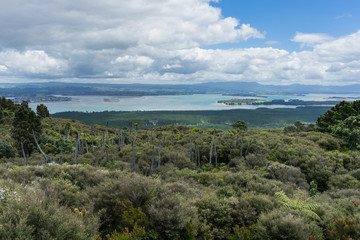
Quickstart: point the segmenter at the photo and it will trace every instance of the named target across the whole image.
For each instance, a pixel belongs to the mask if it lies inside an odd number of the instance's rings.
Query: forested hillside
[[[139,127],[137,121],[127,128],[113,128],[97,125],[87,125],[78,121],[49,117],[46,107],[41,104],[35,113],[24,103],[20,105],[2,98],[0,102],[1,107],[0,168],[0,239],[223,239],[360,239],[360,153],[358,149],[359,135],[352,134],[360,129],[351,119],[359,117],[355,110],[358,103],[340,103],[318,119],[319,128],[313,125],[306,126],[300,122],[282,129],[247,129],[243,122],[238,122],[229,130],[191,128],[180,126],[165,126],[150,129]]]

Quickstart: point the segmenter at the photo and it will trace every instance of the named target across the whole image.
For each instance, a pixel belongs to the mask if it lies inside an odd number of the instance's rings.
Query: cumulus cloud
[[[340,38],[335,38],[323,33],[303,33],[297,32],[291,41],[299,43],[304,46],[311,46],[311,49],[291,52],[273,47],[257,48],[207,49],[216,44],[247,41],[252,38],[265,38],[263,31],[254,28],[248,23],[244,23],[233,17],[223,17],[220,9],[210,5],[210,0],[142,0],[122,1],[110,0],[100,1],[94,0],[80,1],[17,0],[9,1],[0,8],[0,76],[10,76],[14,78],[31,80],[35,78],[66,80],[119,83],[128,82],[157,83],[190,83],[214,81],[253,81],[269,84],[286,84],[295,83],[318,84],[345,84],[358,82],[360,74],[360,31]],[[277,41],[265,41],[265,44],[276,45]]]
[[[64,70],[66,70],[67,66],[66,62],[62,60],[53,58],[48,56],[44,51],[35,50],[31,50],[23,52],[11,51],[6,51],[0,52],[0,71],[5,72],[9,71],[14,74],[21,74],[28,75],[26,74],[35,75],[55,75],[63,73]]]
[[[301,45],[302,47],[307,46],[313,46],[316,44],[317,44],[332,40],[333,38],[330,36],[326,34],[322,33],[305,33],[297,32],[293,39],[291,39],[291,41],[301,43]]]

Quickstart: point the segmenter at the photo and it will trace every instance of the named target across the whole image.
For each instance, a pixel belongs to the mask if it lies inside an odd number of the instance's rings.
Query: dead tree
[[[92,153],[94,153],[94,137],[92,133],[91,137],[92,135],[92,144],[91,145],[92,149]]]
[[[192,141],[190,138],[190,162],[192,162]]]
[[[153,142],[153,128],[151,128],[151,132],[150,143],[152,146]]]
[[[108,122],[106,123],[105,132],[105,139],[109,138],[108,137]]]
[[[76,141],[75,153],[74,162],[75,166],[77,163],[78,151],[80,143],[79,144],[80,138],[80,137],[78,134]]]
[[[60,151],[59,164],[62,165],[63,163],[63,143],[61,140]]]
[[[164,148],[166,141],[165,134],[164,136],[162,145]]]
[[[161,160],[161,138],[159,139],[158,154],[158,168],[160,166]]]
[[[135,169],[135,163],[134,148],[134,141],[132,141],[132,168]]]
[[[211,168],[212,155],[214,140],[214,135],[212,138],[210,150],[210,152],[209,156],[210,154],[209,159],[209,168]]]
[[[174,130],[174,126],[172,124],[172,129],[171,140],[171,144],[173,140]]]
[[[28,162],[29,154],[25,154],[24,147],[23,148],[23,144],[21,141],[21,146],[22,152],[24,159],[26,167],[28,164]]]
[[[244,136],[242,136],[241,139],[241,145],[240,158],[244,157],[243,156],[243,142]]]
[[[118,146],[118,151],[121,151],[121,140],[122,142],[121,136],[121,132],[119,129],[119,133]]]
[[[104,140],[105,136],[105,134],[103,139],[102,138],[101,151],[101,159],[103,159],[104,155],[105,142],[105,138]]]
[[[248,143],[247,148],[245,152],[244,159],[246,159],[247,154],[248,154],[251,143],[251,141],[248,141]]]
[[[137,136],[138,132],[138,129],[136,127],[135,133],[134,142],[136,143]]]
[[[215,163],[217,169],[218,167],[218,157],[216,148],[215,141],[214,142],[214,147],[215,159]]]
[[[201,168],[201,161],[200,156],[199,145],[197,145],[198,150],[197,148],[198,160],[198,167]]]
[[[151,165],[150,171],[150,175],[151,177],[154,171],[154,167],[155,155],[154,144],[153,147],[153,151]]]
[[[43,152],[39,144],[38,143],[38,142],[36,138],[34,130],[32,129],[33,136],[35,141],[36,145],[40,152],[43,156],[45,160],[45,163],[49,162],[48,161],[46,154]]]

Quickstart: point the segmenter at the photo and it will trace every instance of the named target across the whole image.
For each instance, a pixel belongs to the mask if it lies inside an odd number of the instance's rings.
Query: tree
[[[331,132],[333,126],[343,121],[347,118],[351,116],[355,116],[360,114],[360,100],[351,103],[344,101],[341,102],[333,107],[329,110],[323,115],[320,116],[317,120],[317,124],[319,128],[320,131],[325,132]]]
[[[38,117],[42,119],[43,118],[50,117],[50,115],[48,109],[44,104],[41,104],[37,106],[37,111],[36,109],[37,113],[36,111]]]
[[[36,147],[32,131],[33,129],[35,134],[38,138],[41,133],[41,124],[40,119],[36,116],[35,112],[30,109],[27,102],[22,102],[19,108],[15,113],[15,117],[12,124],[13,128],[11,132],[12,137],[16,142],[16,147],[20,154],[30,155]],[[24,150],[24,154],[23,151],[21,151]]]
[[[359,148],[360,140],[360,116],[350,116],[343,121],[332,127],[332,134],[336,136],[340,137],[347,142],[348,146],[352,149]]]
[[[245,131],[247,130],[247,126],[245,121],[240,120],[236,121],[236,122],[232,124],[232,127],[239,130],[243,130]]]

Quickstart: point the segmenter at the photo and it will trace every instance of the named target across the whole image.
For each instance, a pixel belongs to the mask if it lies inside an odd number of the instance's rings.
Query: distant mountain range
[[[360,93],[360,84],[341,86],[302,85],[300,84],[284,85],[265,85],[254,82],[221,82],[194,84],[180,84],[176,85],[166,84],[109,84],[87,83],[74,83],[52,82],[42,83],[0,84],[0,95],[8,97],[13,96],[28,96],[51,95],[63,95],[67,96],[86,95],[128,96],[161,95],[199,94],[211,93],[224,94],[232,94],[236,95],[247,94],[302,94],[316,93],[337,94],[353,94]]]

